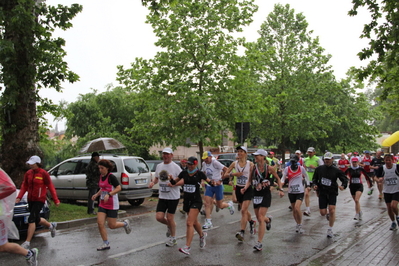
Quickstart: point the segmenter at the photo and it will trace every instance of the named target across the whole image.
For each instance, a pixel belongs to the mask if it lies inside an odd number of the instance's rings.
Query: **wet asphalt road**
[[[166,247],[164,243],[166,239],[165,234],[167,227],[155,221],[155,213],[156,199],[147,201],[140,207],[130,207],[127,202],[120,208],[126,210],[133,229],[131,235],[126,235],[123,229],[108,230],[108,237],[111,244],[111,250],[98,252],[95,248],[102,243],[96,224],[90,224],[70,229],[58,230],[56,238],[51,238],[49,232],[38,233],[32,241],[31,246],[39,248],[39,265],[307,265],[307,261],[318,254],[330,249],[349,248],[352,242],[360,239],[370,231],[379,218],[386,216],[385,203],[377,199],[377,193],[370,196],[363,194],[361,201],[364,217],[362,221],[354,221],[354,204],[348,189],[338,196],[337,211],[337,220],[334,227],[334,239],[327,239],[326,234],[328,224],[327,220],[319,215],[316,195],[312,192],[311,201],[311,217],[303,217],[304,234],[295,234],[295,223],[291,213],[288,209],[289,204],[287,194],[283,198],[279,198],[276,191],[272,192],[273,198],[268,214],[273,216],[272,229],[266,233],[263,242],[263,252],[254,252],[253,245],[257,238],[246,232],[245,241],[240,243],[235,239],[235,234],[239,228],[240,213],[230,215],[227,209],[213,214],[213,228],[208,231],[207,244],[204,249],[200,249],[198,235],[194,236],[190,257],[186,256],[177,250],[185,244],[185,216],[177,211],[175,218],[177,225],[177,247]],[[1,265],[20,265],[26,262],[19,256],[2,253],[0,257]],[[200,223],[204,223],[204,216],[199,216]],[[250,212],[254,215],[252,206]]]

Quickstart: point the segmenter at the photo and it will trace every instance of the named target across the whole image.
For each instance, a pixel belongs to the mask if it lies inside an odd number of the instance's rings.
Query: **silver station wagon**
[[[108,154],[101,154],[99,159],[105,159],[110,161],[113,163],[114,167],[111,172],[117,177],[121,185],[122,189],[118,194],[120,201],[127,201],[134,206],[138,206],[143,203],[145,198],[152,196],[152,190],[148,188],[151,178],[151,173],[149,168],[145,161],[140,157],[130,156],[124,156]],[[76,201],[77,200],[87,200],[88,196],[88,190],[86,186],[86,169],[91,159],[91,155],[86,155],[68,159],[55,166],[48,171],[50,175],[60,200]]]

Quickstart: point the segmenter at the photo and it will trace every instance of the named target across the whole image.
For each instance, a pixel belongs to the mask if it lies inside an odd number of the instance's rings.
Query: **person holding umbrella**
[[[117,218],[119,207],[119,202],[117,193],[121,190],[121,186],[118,181],[116,177],[111,172],[114,166],[109,160],[102,159],[98,162],[98,166],[100,174],[99,187],[100,188],[98,192],[91,197],[93,201],[98,197],[100,197],[100,201],[98,210],[97,215],[97,222],[98,226],[103,242],[103,244],[96,249],[99,251],[101,251],[110,249],[110,244],[107,237],[107,232],[105,226],[106,220],[110,229],[114,229],[124,227],[126,234],[130,234],[131,230],[129,220],[126,219],[122,222],[117,222]]]
[[[95,200],[92,200],[93,195],[97,192],[99,188],[98,186],[100,174],[99,169],[97,164],[100,158],[98,152],[93,152],[89,163],[86,170],[86,185],[89,191],[88,196],[88,208],[87,213],[90,214],[96,214],[94,210],[94,206]]]

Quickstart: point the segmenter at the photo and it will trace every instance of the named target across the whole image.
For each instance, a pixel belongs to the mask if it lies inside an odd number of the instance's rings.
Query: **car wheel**
[[[140,198],[142,199],[138,199],[128,200],[128,202],[133,206],[137,206],[141,205],[144,201],[144,198]]]

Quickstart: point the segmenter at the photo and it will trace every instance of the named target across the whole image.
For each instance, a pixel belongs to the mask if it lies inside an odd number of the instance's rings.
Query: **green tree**
[[[312,38],[311,31],[307,30],[308,24],[302,13],[295,14],[295,10],[286,5],[277,4],[261,26],[259,32],[260,36],[256,43],[247,43],[247,56],[257,58],[257,60],[247,60],[257,63],[258,89],[263,100],[264,109],[258,114],[259,122],[253,126],[252,136],[257,136],[268,140],[267,145],[277,144],[280,151],[302,144],[296,143],[301,139],[315,142],[319,139],[326,137],[326,131],[331,129],[331,125],[326,123],[329,112],[322,92],[331,89],[330,85],[334,79],[328,64],[330,55],[323,55],[324,50],[319,44],[318,38]],[[266,106],[268,111],[264,112]]]
[[[349,15],[354,16],[358,14],[358,9],[365,6],[369,10],[371,17],[370,23],[364,25],[363,31],[360,37],[370,40],[368,46],[362,49],[358,54],[360,60],[364,60],[371,59],[367,66],[358,69],[358,77],[362,80],[369,79],[382,89],[380,96],[381,100],[388,100],[389,108],[385,109],[393,116],[399,118],[397,104],[399,97],[399,21],[399,2],[396,0],[387,0],[383,1],[375,0],[353,0],[353,8],[349,11]],[[395,104],[391,105],[393,101]]]
[[[137,99],[136,94],[117,87],[113,89],[110,88],[105,92],[99,94],[95,91],[80,96],[76,102],[64,105],[63,117],[67,120],[66,128],[67,126],[66,134],[67,138],[78,137],[76,146],[69,145],[65,147],[64,151],[68,150],[71,153],[78,153],[81,147],[88,141],[101,137],[109,137],[117,139],[125,145],[129,153],[141,156],[145,158],[149,158],[148,149],[151,144],[145,142],[137,136],[131,134],[129,130],[133,126],[135,114],[138,110],[136,105]]]
[[[237,75],[242,75],[239,68],[241,61],[236,54],[241,41],[233,37],[233,33],[242,31],[242,27],[252,22],[252,15],[257,9],[252,0],[247,1],[223,0],[204,0],[194,1],[182,0],[156,16],[147,16],[147,22],[151,24],[156,35],[159,39],[155,44],[163,50],[157,53],[154,59],[146,60],[139,58],[133,63],[130,69],[119,68],[118,78],[121,83],[129,89],[137,92],[142,99],[142,107],[145,112],[136,113],[137,118],[143,123],[135,123],[132,128],[134,134],[145,136],[153,142],[174,146],[187,145],[187,140],[198,145],[201,153],[204,145],[219,145],[221,137],[220,131],[228,128],[232,129],[235,121],[248,106],[249,90],[245,90],[242,86],[244,82],[237,79]]]
[[[47,6],[40,0],[11,0],[7,1],[0,1],[0,60],[1,69],[0,76],[0,82],[5,86],[1,99],[2,113],[0,117],[2,141],[1,152],[1,166],[12,178],[18,185],[22,179],[26,168],[25,163],[28,157],[34,154],[42,155],[39,146],[38,120],[36,106],[38,101],[44,109],[50,110],[54,107],[50,101],[39,97],[38,90],[44,87],[61,90],[61,81],[76,81],[79,77],[69,70],[67,64],[62,60],[66,53],[63,49],[65,42],[62,38],[52,38],[52,33],[56,27],[66,30],[73,25],[69,22],[83,8],[76,4],[69,7],[61,6],[55,7]]]

